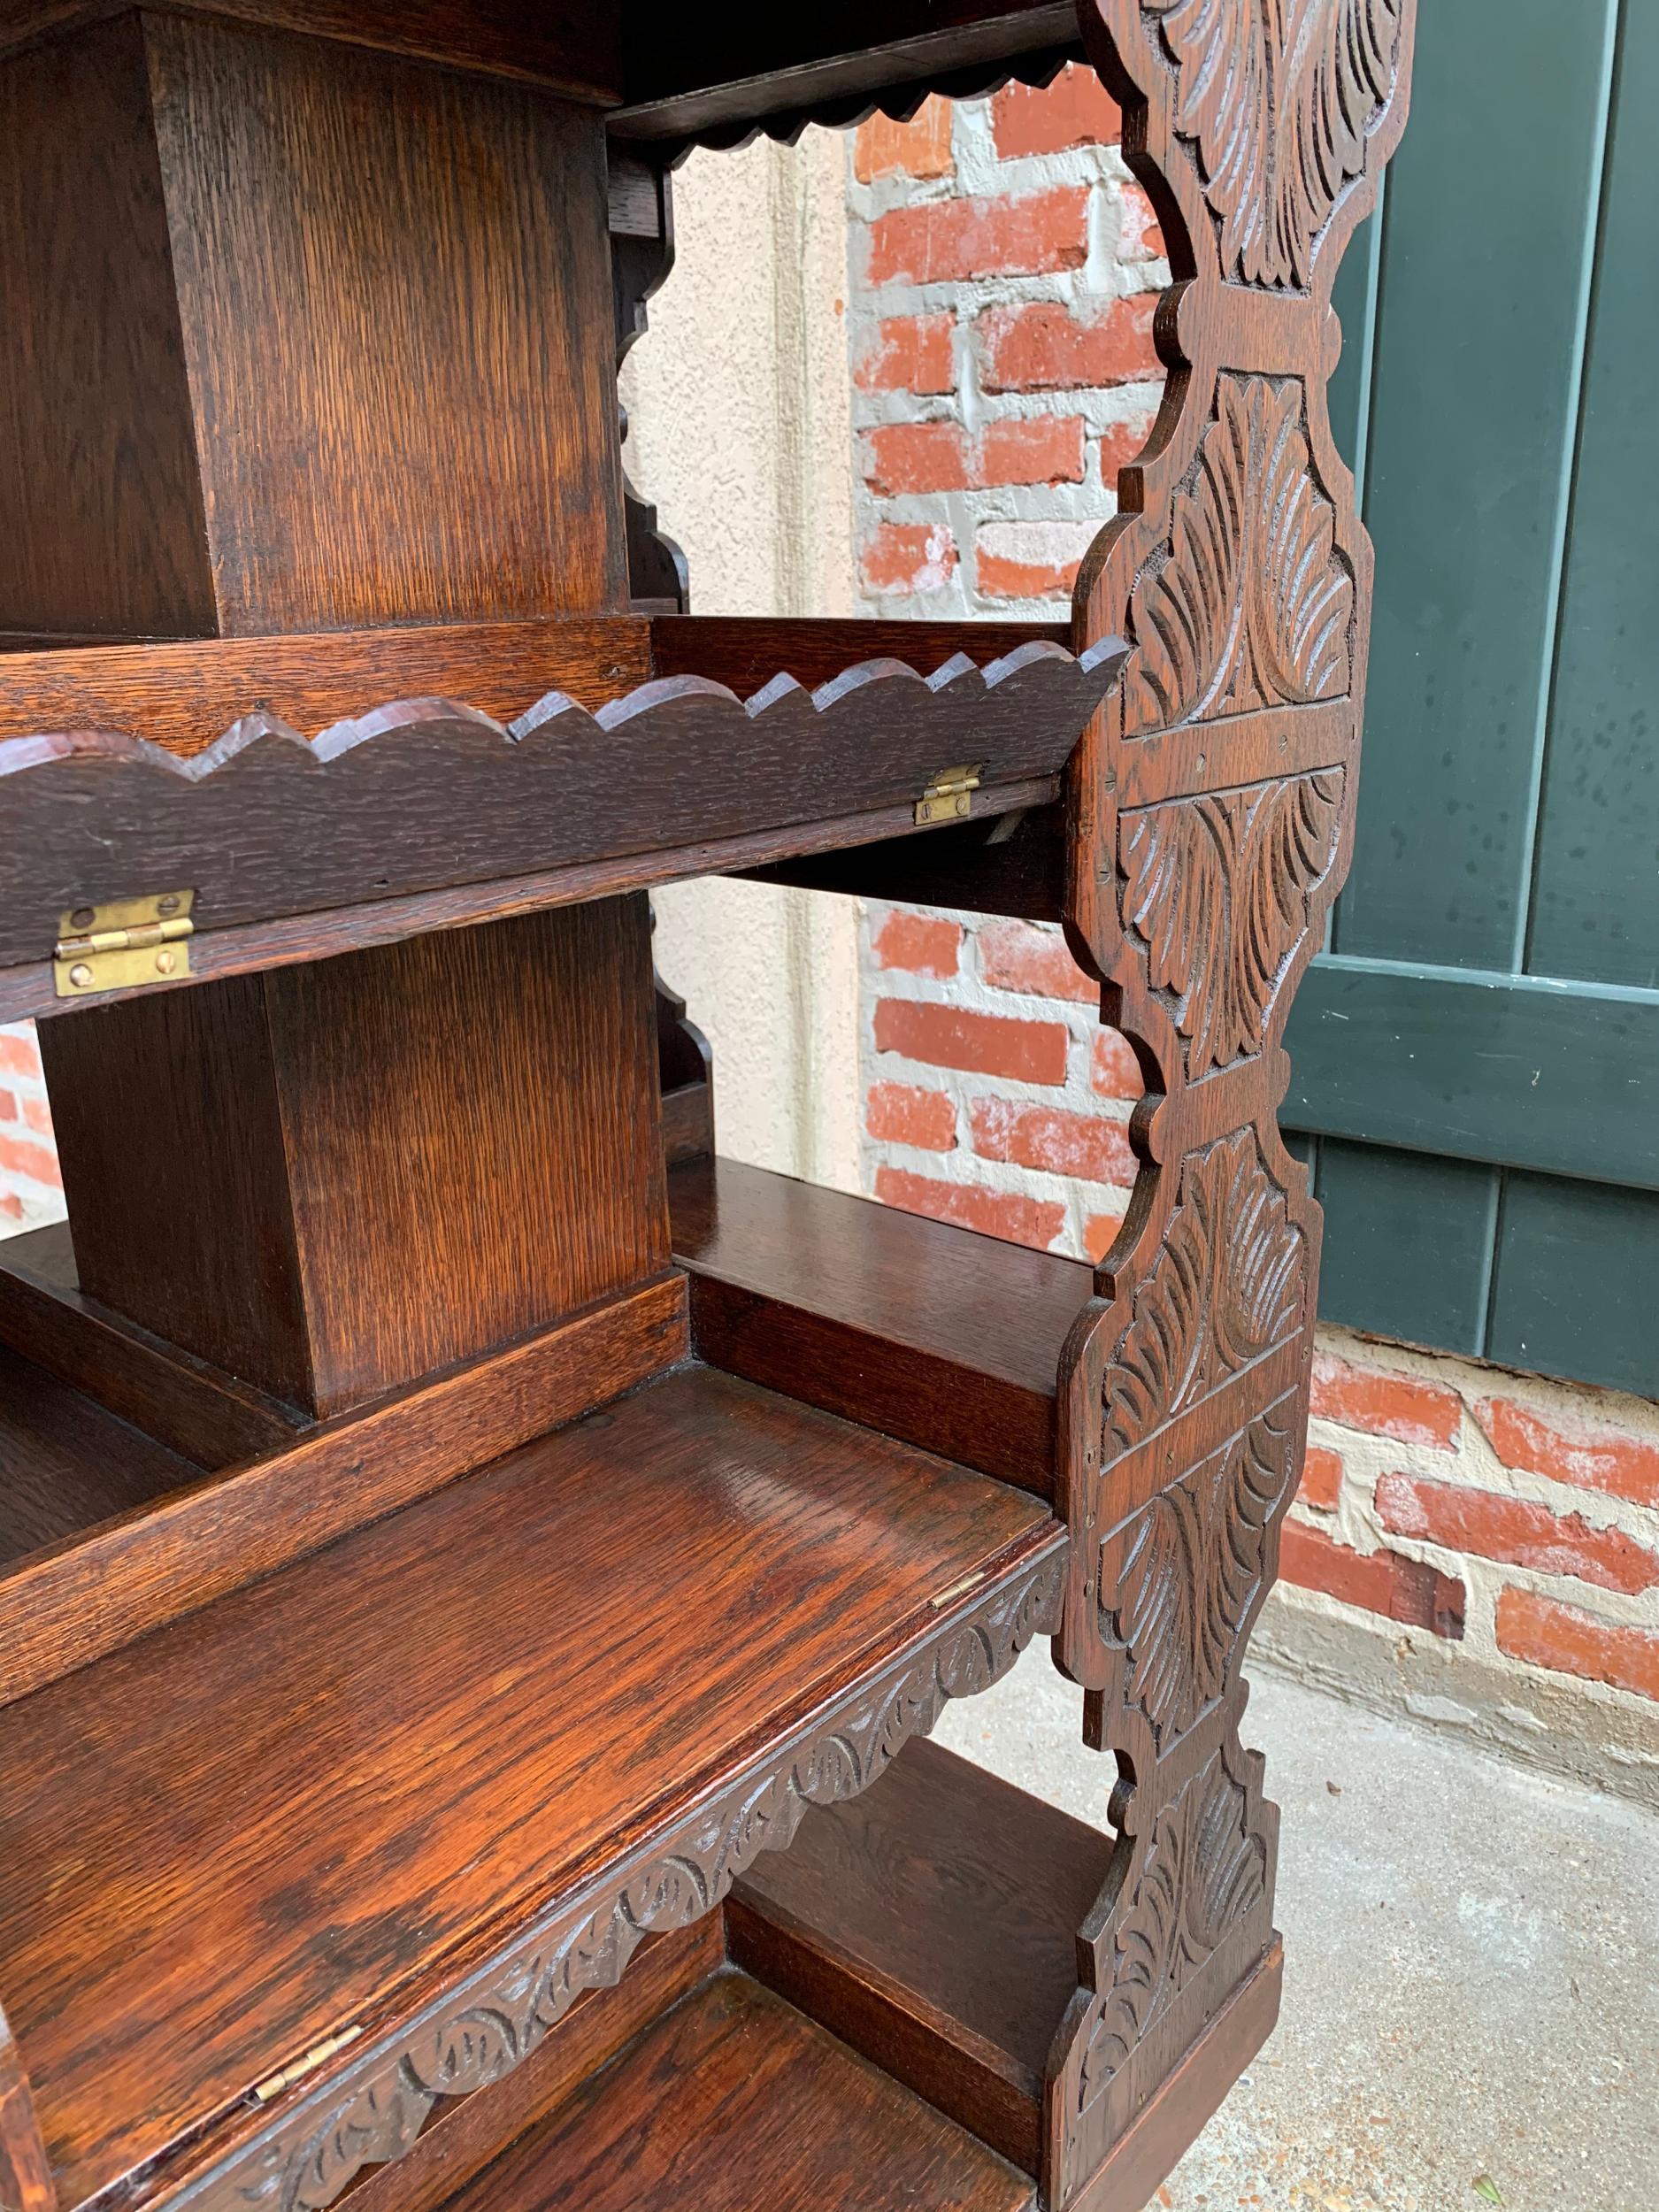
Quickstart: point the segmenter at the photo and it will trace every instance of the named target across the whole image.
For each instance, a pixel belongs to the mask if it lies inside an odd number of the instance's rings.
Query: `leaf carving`
[[[1119,820],[1123,919],[1147,948],[1149,984],[1169,1000],[1171,1018],[1185,1041],[1189,1080],[1261,1051],[1281,978],[1308,933],[1312,894],[1334,862],[1344,784],[1343,771],[1332,769],[1225,792],[1182,799],[1125,812]]]
[[[1141,0],[1146,15],[1156,19],[1178,78],[1174,127],[1193,149],[1209,204],[1218,223],[1223,274],[1248,285],[1276,289],[1307,289],[1319,239],[1345,188],[1364,170],[1367,138],[1391,96],[1398,65],[1403,0]]]
[[[1141,573],[1132,598],[1136,649],[1125,674],[1125,730],[1130,736],[1266,706],[1307,703],[1344,696],[1350,688],[1354,580],[1335,547],[1335,507],[1319,487],[1302,423],[1300,383],[1224,375],[1217,382],[1217,416],[1203,435],[1192,476],[1172,502],[1169,552],[1162,564]]]
[[[1263,1416],[1204,1464],[1178,1479],[1102,1544],[1101,1601],[1106,1635],[1126,1654],[1125,1700],[1143,1711],[1162,1757],[1220,1698],[1265,1579],[1270,1531],[1291,1494],[1291,1435]]]
[[[1291,1223],[1284,1194],[1267,1174],[1254,1133],[1246,1128],[1187,1157],[1182,1167],[1179,1197],[1155,1263],[1133,1296],[1131,1321],[1118,1346],[1108,1376],[1103,1466],[1130,1449],[1287,1336],[1299,1323],[1306,1280],[1306,1248],[1301,1232]]]

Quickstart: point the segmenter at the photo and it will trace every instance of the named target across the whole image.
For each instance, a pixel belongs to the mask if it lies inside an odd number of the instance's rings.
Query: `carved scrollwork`
[[[1342,193],[1365,168],[1368,137],[1393,93],[1400,61],[1404,0],[1141,0],[1144,15],[1156,20],[1178,79],[1173,127],[1192,150],[1218,231],[1223,273],[1229,280],[1276,290],[1308,288],[1318,242]]]
[[[1062,1543],[1047,1550],[970,1609],[947,1621],[925,1646],[858,1687],[765,1765],[686,1815],[603,1888],[541,1918],[506,1952],[433,2008],[396,2042],[374,2046],[177,2197],[192,2212],[325,2212],[365,2166],[395,2161],[410,2148],[438,2099],[467,2094],[498,2079],[525,2060],[585,1991],[614,1985],[645,1936],[687,1926],[718,1903],[758,1852],[788,1844],[809,1805],[835,1802],[867,1788],[912,1737],[931,1732],[949,1699],[985,1689],[1005,1673],[1034,1634],[1056,1629],[1066,1552]]]
[[[1103,1544],[1101,1584],[1104,1637],[1125,1654],[1125,1700],[1142,1712],[1161,1757],[1219,1700],[1265,1582],[1271,1530],[1292,1494],[1295,1470],[1292,1432],[1263,1415],[1209,1461],[1168,1486]]]
[[[1289,1217],[1285,1194],[1268,1175],[1254,1132],[1246,1128],[1188,1157],[1183,1165],[1179,1202],[1153,1267],[1133,1298],[1131,1318],[1107,1373],[1104,1460],[1118,1457],[1295,1331],[1306,1292],[1307,1242]]]
[[[1216,417],[1205,432],[1187,481],[1172,500],[1169,555],[1141,576],[1132,597],[1135,651],[1125,676],[1125,731],[1132,735],[1266,706],[1308,703],[1344,696],[1351,685],[1354,577],[1335,547],[1336,511],[1315,473],[1303,421],[1303,389],[1299,380],[1223,375],[1217,384]]]
[[[1119,824],[1123,918],[1146,949],[1149,984],[1165,996],[1171,1018],[1183,1038],[1189,1080],[1261,1052],[1281,979],[1308,935],[1314,895],[1334,862],[1340,829],[1344,772],[1340,767],[1124,812]]]

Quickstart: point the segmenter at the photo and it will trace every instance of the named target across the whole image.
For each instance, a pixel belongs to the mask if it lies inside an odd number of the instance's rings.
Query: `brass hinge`
[[[60,918],[60,934],[54,949],[54,974],[57,996],[65,999],[178,979],[189,974],[188,939],[194,934],[193,890],[187,889],[69,910]]]
[[[269,2102],[283,2091],[318,2070],[330,2058],[358,2039],[363,2032],[361,2024],[354,2024],[311,2048],[292,2064],[257,2084],[250,2093],[258,2103]]]
[[[914,819],[918,826],[960,819],[970,816],[972,793],[979,787],[984,764],[954,767],[944,771],[927,785],[914,807]]]

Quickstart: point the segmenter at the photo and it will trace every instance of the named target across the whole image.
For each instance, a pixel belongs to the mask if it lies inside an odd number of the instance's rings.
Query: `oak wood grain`
[[[1030,642],[1041,641],[1070,648],[1070,625],[977,618],[963,620],[896,620],[875,618],[727,617],[671,614],[652,617],[649,625],[654,672],[660,677],[689,673],[718,682],[747,699],[783,672],[810,690],[833,680],[851,666],[879,657],[891,658],[926,676],[961,655],[980,668]]]
[[[22,1559],[0,1578],[0,1704],[19,1697],[429,1493],[672,1366],[688,1348],[685,1286],[677,1274],[608,1302],[503,1351],[326,1425],[250,1464],[178,1487],[175,1467],[147,1451],[136,1487],[111,1496],[132,1434],[86,1400],[73,1407],[73,1460],[53,1477],[52,1496],[85,1501],[73,1509],[73,1534]],[[27,1440],[68,1394],[31,1369],[19,1394],[18,1429]],[[110,1448],[109,1427],[123,1430],[119,1449]],[[24,1472],[35,1463],[19,1445]]]
[[[729,1971],[716,1976],[648,2030],[542,2128],[525,2139],[453,2200],[454,2212],[894,2212],[923,2206],[930,2212],[1031,2212],[1033,2186],[973,2139],[749,1978]]]
[[[675,1257],[691,1277],[693,1336],[704,1359],[1047,1497],[1055,1482],[1055,1395],[1062,1348],[1090,1292],[1088,1267],[733,1161],[703,1157],[675,1167],[668,1179]]]
[[[733,1960],[1034,2177],[1041,2171],[1044,2085],[1048,2054],[1076,1985],[1076,1936],[1094,1901],[1110,1855],[1110,1838],[925,1740],[910,1745],[880,1783],[859,1798],[810,1814],[790,1851],[757,1863],[735,1892],[727,1912]]]
[[[619,1849],[648,1806],[662,1819],[940,1617],[931,1600],[1053,1544],[1051,1519],[1018,1494],[703,1368],[678,1373],[0,1712],[0,1854],[12,1872],[0,1900],[0,1980],[24,2047],[61,2194],[73,2203],[134,2170],[320,2040],[372,2016],[438,1959],[455,1961]]]
[[[905,838],[886,840],[838,851],[805,855],[741,872],[754,879],[849,896],[927,905],[1053,923],[1064,919],[1068,851],[1063,805],[1056,803],[940,829],[921,841]]]
[[[0,2010],[0,2200],[10,2212],[56,2212],[56,2198],[49,2161],[35,2116],[29,2084],[4,2012]]]

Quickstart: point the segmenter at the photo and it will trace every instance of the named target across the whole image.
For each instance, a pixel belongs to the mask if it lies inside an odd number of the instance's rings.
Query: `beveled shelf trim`
[[[321,2212],[365,2167],[392,2162],[411,2149],[436,2101],[466,2096],[500,2079],[526,2060],[585,1991],[614,1985],[645,1936],[686,1927],[716,1907],[760,1852],[787,1847],[809,1807],[837,1804],[867,1789],[912,1738],[930,1732],[949,1700],[987,1689],[1003,1677],[1034,1635],[1056,1632],[1067,1540],[1058,1529],[1038,1550],[941,1613],[939,1625],[907,1652],[856,1683],[780,1746],[770,1747],[738,1778],[704,1797],[570,1901],[541,1916],[476,1972],[390,2032],[357,2047],[322,2082],[280,2103],[277,2117],[214,2166],[165,2198],[170,2212]]]
[[[834,841],[893,834],[929,784],[959,762],[980,769],[976,815],[1025,804],[1059,772],[1122,663],[1115,641],[1075,657],[1049,638],[1030,638],[982,668],[959,651],[927,677],[895,657],[864,658],[813,690],[781,672],[747,699],[702,673],[656,678],[593,710],[556,689],[509,724],[447,698],[404,699],[334,724],[310,741],[266,710],[247,714],[204,752],[187,759],[132,736],[93,730],[0,740],[0,1018],[56,1009],[44,971],[66,913],[172,886],[194,891],[191,979],[215,973],[216,936],[472,887],[479,919],[503,905],[476,889],[538,877],[541,904],[707,870],[711,846],[766,859],[822,843],[821,825],[839,824]],[[347,944],[459,918],[421,912]],[[309,941],[286,956],[346,949]],[[560,890],[559,877],[586,873],[586,887]],[[904,625],[868,625],[873,641]]]

